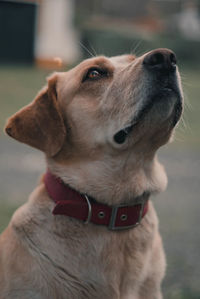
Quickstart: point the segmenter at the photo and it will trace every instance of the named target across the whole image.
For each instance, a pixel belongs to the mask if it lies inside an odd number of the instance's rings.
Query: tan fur
[[[146,191],[154,193],[165,189],[167,182],[165,171],[156,158],[156,150],[168,141],[172,132],[172,122],[176,100],[175,95],[164,102],[153,105],[143,119],[136,126],[124,144],[116,144],[113,139],[114,134],[131,121],[148,99],[150,87],[153,83],[150,75],[142,66],[145,55],[137,58],[129,55],[110,58],[98,57],[87,60],[68,72],[54,74],[49,80],[48,85],[31,104],[21,110],[9,119],[6,128],[7,133],[16,139],[44,151],[49,169],[74,188],[93,197],[98,201],[112,205],[129,201]],[[39,185],[30,196],[28,202],[16,211],[8,227],[0,237],[0,299],[27,299],[31,298],[44,299],[54,298],[59,299],[103,299],[161,299],[160,285],[165,271],[165,259],[158,229],[158,220],[152,203],[150,201],[149,210],[139,226],[133,229],[117,232],[109,231],[106,227],[89,224],[64,216],[52,216],[54,204],[46,192],[43,181]],[[108,74],[97,80],[82,80],[90,67],[106,68]],[[180,83],[177,78],[177,84],[180,89]]]

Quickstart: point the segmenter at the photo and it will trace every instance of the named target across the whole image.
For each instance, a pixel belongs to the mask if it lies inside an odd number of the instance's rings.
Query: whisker
[[[134,55],[139,55],[139,53],[137,53],[138,48],[139,48],[143,41],[142,39],[138,41],[133,49],[131,49],[131,53],[136,54]],[[132,48],[132,47],[131,46],[131,48]]]
[[[80,46],[92,57],[95,57],[89,49],[80,42],[79,41]]]
[[[93,56],[98,56],[98,55],[96,51],[93,46],[92,46],[90,42],[88,42],[89,45],[94,54]]]

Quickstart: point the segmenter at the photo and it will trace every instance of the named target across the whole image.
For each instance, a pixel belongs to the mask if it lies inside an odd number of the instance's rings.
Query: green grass
[[[46,71],[30,66],[8,66],[2,65],[0,68],[0,132],[0,142],[3,135],[3,128],[5,124],[7,118],[25,105],[32,101],[36,95],[39,90],[46,84],[46,76],[52,72]],[[8,224],[13,213],[17,207],[11,204],[6,204],[6,197],[5,200],[0,202],[0,232],[2,232]]]
[[[46,77],[49,72],[42,70],[35,67],[23,66],[0,66],[0,82],[1,86],[0,95],[0,127],[3,127],[7,118],[14,113],[19,109],[33,100],[39,89],[43,87],[46,83]]]
[[[183,289],[185,288],[178,288],[178,289],[173,291],[168,294],[166,291],[164,297],[166,299],[200,299],[200,294],[198,293],[193,292],[191,289],[187,288]]]
[[[6,228],[13,214],[16,209],[16,207],[12,205],[9,205],[3,202],[4,203],[0,203],[0,233]]]
[[[200,147],[200,104],[200,70],[195,69],[186,69],[181,72],[182,81],[183,87],[185,100],[184,111],[183,117],[178,128],[176,136],[178,141],[185,146]]]

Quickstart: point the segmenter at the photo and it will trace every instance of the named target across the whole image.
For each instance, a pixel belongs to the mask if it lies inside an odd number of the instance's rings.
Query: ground
[[[199,282],[200,264],[199,255],[200,239],[199,226],[200,222],[199,218],[200,212],[200,137],[199,133],[200,123],[200,102],[199,98],[200,90],[199,82],[200,76],[200,71],[186,68],[183,73],[183,81],[187,104],[184,115],[185,120],[180,123],[174,142],[160,149],[158,154],[160,160],[165,166],[168,176],[169,181],[167,190],[153,198],[160,221],[160,228],[163,239],[168,265],[165,279],[163,285],[164,298],[169,299],[200,299],[200,286]],[[27,197],[36,185],[40,175],[45,169],[43,154],[36,150],[32,149],[25,145],[20,144],[8,137],[4,136],[2,128],[7,117],[32,100],[37,92],[45,83],[45,77],[48,73],[32,67],[11,67],[0,67],[0,82],[1,86],[0,95],[0,101],[1,105],[0,114],[0,191],[0,232],[5,228],[14,210],[21,204],[26,201]]]

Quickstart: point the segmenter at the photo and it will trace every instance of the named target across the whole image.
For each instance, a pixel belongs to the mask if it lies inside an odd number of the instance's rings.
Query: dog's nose
[[[143,64],[145,67],[146,68],[150,70],[161,71],[167,71],[167,72],[171,71],[175,71],[177,61],[174,52],[168,49],[157,49],[150,52],[144,57]]]

